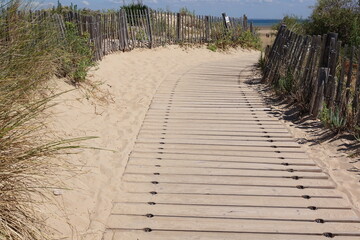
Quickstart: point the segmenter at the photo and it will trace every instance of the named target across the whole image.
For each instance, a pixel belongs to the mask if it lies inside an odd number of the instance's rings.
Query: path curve
[[[190,240],[194,239],[215,240],[270,240],[317,240],[330,238],[351,240],[360,239],[360,220],[343,194],[337,190],[333,181],[315,163],[295,141],[285,127],[271,115],[271,109],[265,106],[260,95],[245,82],[251,74],[255,58],[251,61],[243,59],[233,59],[228,61],[214,62],[196,67],[185,73],[172,75],[159,88],[152,102],[130,157],[121,183],[123,191],[114,202],[112,213],[108,221],[104,240]]]

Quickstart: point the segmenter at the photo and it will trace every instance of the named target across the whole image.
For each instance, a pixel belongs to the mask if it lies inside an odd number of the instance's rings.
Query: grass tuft
[[[78,142],[89,138],[70,139],[72,140],[54,139],[44,124],[45,110],[52,106],[50,102],[57,95],[48,97],[45,85],[47,80],[64,67],[64,57],[69,58],[70,53],[75,53],[71,59],[71,78],[76,80],[84,78],[84,71],[89,64],[88,59],[79,58],[78,56],[89,55],[89,50],[78,47],[83,45],[84,40],[74,39],[69,34],[66,39],[72,46],[67,46],[59,34],[58,27],[54,18],[46,15],[28,14],[19,14],[19,10],[27,10],[27,5],[18,0],[11,1],[0,1],[0,61],[0,239],[22,240],[27,239],[49,239],[46,233],[47,229],[36,205],[41,203],[46,196],[49,188],[53,186],[53,181],[60,172],[71,167],[68,163],[56,157],[61,153],[65,153],[77,148],[81,148]]]

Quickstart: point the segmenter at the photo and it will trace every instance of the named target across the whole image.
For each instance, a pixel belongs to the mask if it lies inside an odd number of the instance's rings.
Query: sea
[[[249,19],[249,22],[253,22],[254,26],[259,27],[270,27],[281,22],[283,20],[281,19]]]

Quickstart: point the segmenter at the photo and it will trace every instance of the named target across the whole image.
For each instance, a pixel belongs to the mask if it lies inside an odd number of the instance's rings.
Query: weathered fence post
[[[210,40],[210,25],[209,16],[205,16],[205,36],[206,42],[209,42]]]
[[[328,68],[321,67],[319,70],[319,75],[317,85],[317,90],[314,96],[315,96],[313,102],[311,112],[314,115],[312,116],[318,117],[319,113],[322,111],[324,98],[324,86],[327,81],[328,81],[329,73],[330,69]]]
[[[146,8],[146,16],[148,25],[147,28],[148,26],[149,42],[149,48],[151,49],[153,47],[153,43],[152,28],[151,20],[150,16],[150,12],[149,8]]]
[[[181,34],[180,35],[181,31],[181,14],[179,13],[177,13],[177,27],[176,25],[177,29],[177,42],[180,42]]]
[[[128,39],[127,22],[127,18],[126,13],[124,9],[121,9],[119,13],[119,45],[120,50],[125,51],[128,47]]]
[[[347,75],[346,88],[345,99],[343,105],[344,109],[343,107],[344,114],[347,114],[347,111],[346,111],[348,103],[349,103],[351,94],[351,88],[350,90],[352,80],[353,70],[354,59],[355,51],[355,47],[354,45],[351,49],[351,50],[348,73]]]
[[[339,79],[337,88],[336,92],[335,103],[338,107],[339,112],[341,113],[342,111],[342,100],[344,96],[343,95],[343,91],[345,75],[346,63],[347,57],[346,59],[346,54],[348,50],[348,45],[345,45],[344,50],[344,56],[342,57],[341,66],[340,78]]]
[[[226,32],[229,28],[230,26],[230,20],[228,16],[227,17],[226,13],[222,13],[223,21]]]
[[[356,77],[354,96],[352,105],[354,117],[354,126],[355,126],[359,123],[360,119],[360,98],[359,100],[360,94],[360,60],[360,56],[359,54],[358,61],[357,78]]]
[[[248,30],[248,19],[246,15],[244,13],[243,18],[243,30],[246,31]]]
[[[320,63],[320,67],[329,67],[331,59],[330,58],[331,50],[332,39],[334,38],[336,44],[338,38],[338,34],[336,33],[330,33],[326,35],[324,40],[325,42],[325,46],[324,46],[322,58]]]
[[[272,70],[273,65],[275,64],[273,60],[274,60],[273,58],[278,54],[278,50],[280,47],[280,41],[282,37],[283,33],[286,29],[286,27],[285,25],[281,25],[278,31],[277,35],[269,53],[267,59],[270,59],[270,61],[267,61],[262,80],[263,83],[267,81],[270,73]]]

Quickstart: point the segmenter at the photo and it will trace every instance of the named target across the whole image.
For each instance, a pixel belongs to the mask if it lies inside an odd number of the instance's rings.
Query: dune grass
[[[67,152],[72,149],[82,147],[77,143],[88,138],[82,138],[66,140],[54,138],[45,125],[45,117],[44,111],[51,106],[50,102],[56,95],[49,96],[49,92],[46,88],[46,81],[57,73],[63,68],[64,57],[71,55],[64,44],[53,18],[49,16],[19,15],[18,11],[27,7],[25,3],[18,1],[0,1],[0,152],[0,239],[48,239],[46,228],[36,206],[41,203],[50,188],[54,186],[54,177],[69,167],[66,162],[56,156]]]

